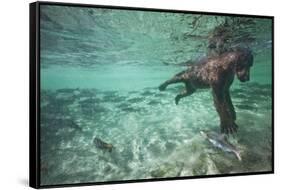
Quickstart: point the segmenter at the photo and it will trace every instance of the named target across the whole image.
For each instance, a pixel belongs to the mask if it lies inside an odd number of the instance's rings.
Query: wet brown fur
[[[220,118],[220,122],[221,132],[229,134],[237,131],[236,116],[235,110],[231,100],[229,89],[234,79],[235,74],[240,81],[244,82],[249,80],[250,72],[250,68],[253,63],[253,56],[250,50],[245,48],[236,48],[224,53],[206,58],[201,61],[188,69],[179,73],[159,86],[159,90],[161,91],[165,90],[168,85],[181,82],[185,84],[185,88],[182,92],[177,95],[175,99],[175,103],[178,104],[179,100],[184,97],[188,96],[194,93],[198,89],[207,88],[211,88],[213,96],[214,102],[215,107],[218,113]]]

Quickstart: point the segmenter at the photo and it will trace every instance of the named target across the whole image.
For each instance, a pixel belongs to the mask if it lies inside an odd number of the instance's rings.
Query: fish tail
[[[242,161],[242,159],[240,153],[241,152],[235,151],[234,153],[238,160],[241,161]]]

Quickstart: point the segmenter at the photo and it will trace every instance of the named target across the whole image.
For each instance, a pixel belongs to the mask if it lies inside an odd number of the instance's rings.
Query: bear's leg
[[[185,77],[184,76],[185,71],[183,71],[177,74],[172,78],[166,81],[159,86],[159,90],[162,91],[164,91],[168,85],[176,83],[183,82],[188,79],[183,78]]]
[[[188,83],[185,83],[185,89],[179,94],[175,97],[175,104],[178,105],[180,99],[184,97],[188,96],[194,93],[196,90],[193,86],[192,88],[192,85]]]
[[[233,120],[235,121],[236,119],[236,114],[235,109],[232,102],[229,91],[226,91],[225,93],[225,97],[226,101],[229,106],[229,110]]]
[[[231,107],[226,99],[225,93],[229,93],[227,91],[222,88],[217,86],[216,87],[212,87],[213,89],[214,104],[217,111],[219,115],[220,119],[220,123],[221,131],[222,133],[231,134],[238,131],[237,130],[238,127],[234,120],[231,110]]]

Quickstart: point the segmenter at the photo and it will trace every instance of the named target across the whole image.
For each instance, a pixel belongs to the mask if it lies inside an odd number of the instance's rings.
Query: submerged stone
[[[76,88],[77,89],[69,88],[65,88],[63,89],[59,89],[55,92],[60,93],[72,93],[76,90],[79,90]]]
[[[156,100],[152,100],[148,102],[148,105],[156,105],[160,103],[160,102]]]
[[[184,167],[184,163],[175,161],[177,162],[173,163],[170,163],[166,162],[160,165],[158,168],[151,171],[150,170],[150,175],[155,178],[173,177],[178,177],[180,176],[182,171]]]
[[[140,94],[143,96],[151,96],[159,92],[154,91],[156,92],[152,91],[145,91]]]
[[[137,103],[142,101],[146,98],[142,97],[137,97],[133,98],[126,100],[130,103]]]

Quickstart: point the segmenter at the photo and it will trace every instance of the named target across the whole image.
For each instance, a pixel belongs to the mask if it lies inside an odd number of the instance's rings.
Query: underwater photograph
[[[269,17],[183,12],[119,9],[100,7],[72,6],[41,4],[40,9],[40,116],[40,182],[41,186],[140,180],[165,179],[268,172],[273,171],[273,107],[273,61],[273,35],[273,19]]]

